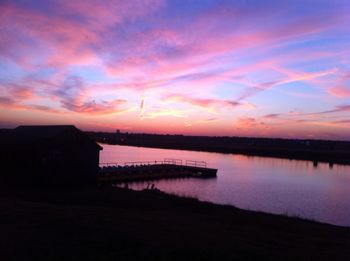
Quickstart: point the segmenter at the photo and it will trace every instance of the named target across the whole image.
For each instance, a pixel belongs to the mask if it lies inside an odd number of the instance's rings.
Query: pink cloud
[[[95,55],[89,47],[89,44],[93,44],[99,42],[99,36],[94,32],[89,30],[83,25],[76,22],[57,17],[51,17],[42,13],[37,12],[33,10],[23,9],[14,5],[5,5],[0,8],[0,12],[4,14],[1,17],[1,21],[3,28],[7,28],[9,30],[14,30],[18,33],[16,34],[28,39],[27,42],[31,48],[44,44],[46,49],[43,50],[43,55],[49,57],[46,58],[46,64],[54,66],[72,64],[79,64],[95,57]],[[28,52],[26,56],[30,56],[32,60],[35,60],[34,54],[37,55],[37,52]],[[19,49],[17,45],[17,50]]]
[[[350,119],[348,120],[342,120],[332,122],[335,124],[342,124],[340,125],[345,124],[350,124]]]
[[[344,86],[335,86],[337,87],[333,87],[329,89],[329,93],[333,95],[341,98],[345,98],[350,97],[350,87]]]
[[[14,104],[15,102],[15,100],[13,98],[5,96],[0,96],[0,106],[10,106]]]
[[[339,105],[334,108],[330,110],[326,110],[317,112],[310,113],[298,114],[301,115],[307,115],[314,116],[324,114],[329,114],[341,112],[345,112],[350,111],[350,105]]]
[[[102,115],[122,113],[128,110],[127,104],[127,100],[118,98],[114,99],[103,99],[96,97],[95,99],[90,93],[90,86],[88,85],[79,77],[67,74],[58,79],[42,79],[34,77],[26,77],[18,81],[18,83],[2,84],[3,91],[6,93],[6,96],[1,96],[0,104],[15,109],[25,109],[58,113],[66,113],[69,111],[80,114],[91,115]],[[39,101],[43,101],[41,102],[52,104],[48,106],[44,105],[34,104]]]
[[[22,110],[33,110],[42,112],[55,113],[60,114],[65,113],[60,110],[59,110],[46,106],[34,104],[23,104],[18,100],[11,97],[1,96],[0,97],[0,107],[7,108],[5,109]]]
[[[215,22],[225,20],[233,23],[237,20],[237,16],[246,19],[254,16],[255,12],[247,13],[241,15],[236,12],[225,12],[221,9],[211,11],[211,15],[204,14],[194,26],[188,31],[193,31],[200,32],[198,39],[194,38],[197,34],[194,36],[188,36],[188,39],[192,39],[192,43],[187,46],[192,49],[187,51],[192,55],[196,54],[211,55],[236,51],[252,48],[259,46],[259,50],[264,45],[270,48],[274,47],[292,39],[296,39],[322,32],[341,24],[343,20],[339,19],[345,14],[339,14],[339,16],[325,14],[322,20],[319,16],[312,16],[294,21],[290,21],[284,22],[282,19],[279,24],[267,25],[262,24],[256,25],[256,19],[254,19],[254,27],[248,19],[242,28],[238,28],[234,33],[225,31],[224,26]],[[269,10],[265,10],[265,15],[272,15]],[[208,30],[202,29],[207,27],[210,23],[212,28]]]
[[[277,86],[289,83],[298,82],[318,83],[319,78],[335,74],[338,70],[334,68],[326,70],[315,72],[299,72],[284,68],[282,66],[278,66],[274,65],[270,62],[265,66],[274,70],[285,75],[285,76],[273,81],[266,82],[255,84],[249,84],[250,86],[242,92],[242,93],[237,100],[242,100],[254,95],[258,93],[272,88]]]
[[[328,89],[328,93],[330,93],[330,94],[340,98],[345,98],[350,97],[350,72],[348,71],[342,71],[337,75],[336,84],[335,86]]]
[[[252,127],[261,125],[262,123],[257,121],[255,118],[251,117],[239,117],[237,121],[237,128],[252,128]]]
[[[0,46],[7,48],[2,48],[2,53],[15,58],[15,54],[10,50],[14,42],[16,47],[16,52],[22,49],[27,50],[26,54],[33,61],[35,57],[31,56],[30,48],[27,47],[29,42],[31,47],[43,44],[43,55],[46,56],[46,64],[50,66],[81,65],[90,64],[100,59],[95,49],[100,49],[108,51],[112,50],[111,46],[105,45],[110,39],[105,39],[110,25],[116,25],[125,20],[131,20],[145,16],[157,10],[163,5],[163,1],[159,0],[137,1],[132,0],[130,1],[107,1],[103,4],[99,1],[60,1],[54,6],[56,13],[52,15],[30,9],[26,9],[12,4],[4,5],[0,7],[2,30],[15,31],[8,37],[3,37],[0,41]],[[26,45],[17,44],[19,38],[26,42]],[[5,36],[10,34],[4,33]]]
[[[235,108],[241,104],[237,102],[228,100],[213,99],[195,98],[179,95],[167,95],[165,100],[171,101],[188,103],[189,104],[200,107],[210,109],[217,109],[221,107],[231,108]]]
[[[27,84],[23,82],[23,83],[18,84],[14,83],[5,83],[0,85],[0,89],[1,88],[7,92],[8,94],[17,99],[26,100],[28,100],[34,98],[35,94],[34,90],[32,86]]]
[[[50,98],[58,100],[63,108],[67,110],[82,114],[99,115],[104,115],[124,112],[128,110],[126,106],[128,100],[122,99],[101,99],[97,100],[88,95],[90,87],[79,77],[70,75],[66,75],[59,84],[50,84],[54,87],[49,94]]]
[[[127,111],[128,109],[124,106],[127,102],[126,100],[120,99],[115,99],[117,100],[107,101],[97,102],[93,100],[94,101],[87,101],[80,105],[76,104],[72,104],[65,102],[63,104],[64,108],[68,109],[68,110],[83,114],[94,115],[104,115],[121,113]]]
[[[73,104],[63,101],[62,104],[62,109],[58,109],[48,106],[44,105],[32,104],[24,104],[20,101],[12,98],[4,96],[0,96],[0,106],[8,109],[21,110],[31,110],[44,112],[51,113],[62,114],[66,114],[70,111],[91,116],[100,115],[119,114],[130,110],[124,106],[127,104],[127,100],[118,99],[110,101],[103,101],[99,102],[91,101],[87,101],[80,105],[78,104]]]

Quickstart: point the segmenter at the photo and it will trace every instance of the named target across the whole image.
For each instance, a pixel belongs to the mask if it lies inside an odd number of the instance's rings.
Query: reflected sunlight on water
[[[331,167],[325,163],[320,163],[315,167],[312,162],[294,160],[247,156],[241,155],[188,151],[159,149],[112,145],[103,145],[100,162],[115,162],[119,164],[129,161],[142,161],[161,160],[165,158],[176,158],[186,160],[202,160],[207,162],[208,167],[218,168],[218,177],[214,179],[182,179],[151,181],[159,190],[176,195],[194,197],[200,200],[221,204],[227,204],[236,206],[240,208],[302,217],[334,224],[350,226],[350,202],[348,198],[350,191],[350,166],[335,165]],[[144,189],[149,182],[130,183],[128,188],[137,189]]]

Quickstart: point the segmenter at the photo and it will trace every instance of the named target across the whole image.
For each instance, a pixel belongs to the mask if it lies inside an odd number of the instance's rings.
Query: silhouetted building
[[[0,159],[3,171],[1,175],[4,180],[20,184],[43,185],[80,185],[95,184],[99,166],[99,152],[103,148],[81,131],[72,125],[58,125],[56,126],[20,126],[14,129],[0,132],[1,136],[0,140],[1,144],[1,150]]]

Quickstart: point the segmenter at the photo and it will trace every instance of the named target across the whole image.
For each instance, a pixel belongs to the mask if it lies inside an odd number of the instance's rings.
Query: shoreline
[[[267,157],[297,160],[304,160],[313,162],[316,166],[318,162],[328,163],[331,167],[333,164],[350,165],[350,141],[344,141],[308,140],[292,140],[284,139],[262,138],[221,137],[210,137],[194,136],[172,135],[138,134],[120,133],[109,133],[87,132],[88,136],[97,142],[105,144],[114,145],[129,146],[151,148],[170,149],[194,151],[223,153],[224,154],[239,154],[249,156]]]
[[[157,188],[153,189],[143,189],[139,190],[137,189],[133,189],[129,187],[125,188],[121,186],[116,186],[112,188],[114,188],[144,193],[157,193],[161,194],[166,197],[170,197],[182,199],[187,200],[194,201],[201,204],[206,204],[226,208],[231,208],[239,211],[248,212],[252,214],[257,214],[277,216],[279,217],[286,218],[294,219],[298,221],[312,222],[317,223],[323,225],[328,225],[343,228],[350,229],[350,226],[329,223],[310,218],[304,217],[300,215],[296,214],[289,215],[288,213],[278,213],[266,212],[262,210],[257,210],[246,208],[248,209],[240,208],[232,204],[217,203],[209,201],[203,200],[197,199],[199,198],[177,195],[174,193],[169,193],[162,191]]]
[[[174,150],[194,151],[199,152],[206,152],[224,154],[242,155],[250,157],[261,157],[281,159],[296,160],[306,161],[310,161],[316,164],[319,163],[328,163],[331,167],[333,164],[342,165],[350,165],[350,159],[344,159],[328,158],[325,156],[321,158],[317,157],[313,157],[302,155],[298,155],[294,152],[286,153],[289,155],[278,154],[278,152],[255,151],[239,150],[240,149],[234,150],[226,150],[212,149],[190,148],[184,148],[180,146],[160,146],[155,145],[145,144],[139,145],[141,144],[123,143],[111,143],[109,142],[96,140],[98,143],[110,145],[127,146],[145,148],[165,149]],[[307,153],[306,151],[302,153]]]
[[[308,260],[312,259],[325,260],[346,260],[350,254],[350,228],[327,224],[298,218],[239,209],[235,207],[204,202],[191,198],[185,198],[154,191],[135,191],[124,189],[73,189],[25,189],[14,191],[3,189],[0,195],[0,205],[2,213],[0,227],[3,231],[0,242],[5,248],[0,248],[4,257],[10,257],[14,260],[32,259],[39,260],[82,260],[141,260],[182,260],[186,259],[193,260],[262,260]]]

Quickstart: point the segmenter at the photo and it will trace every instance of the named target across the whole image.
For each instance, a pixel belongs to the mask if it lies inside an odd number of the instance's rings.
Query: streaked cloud
[[[269,115],[265,115],[264,118],[272,119],[277,118],[281,115],[277,114],[267,114]]]
[[[167,95],[165,98],[167,101],[184,103],[188,103],[188,104],[206,109],[215,111],[223,107],[233,109],[242,104],[239,104],[241,103],[235,101],[227,100],[200,98],[195,98],[187,96],[182,95],[170,94],[172,95]]]

